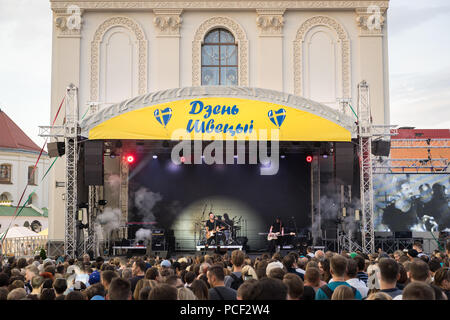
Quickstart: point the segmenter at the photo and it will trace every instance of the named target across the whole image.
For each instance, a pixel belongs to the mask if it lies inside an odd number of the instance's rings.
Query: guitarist
[[[213,239],[217,247],[218,246],[219,246],[218,242],[217,231],[219,231],[220,224],[218,220],[216,219],[214,214],[211,211],[209,214],[209,219],[206,223],[205,226],[207,234],[207,242],[205,246],[205,250],[207,250]]]
[[[282,222],[280,217],[277,217],[275,221],[271,226],[269,231],[269,235],[273,233],[280,233],[281,237],[277,237],[277,239],[270,240],[269,243],[269,250],[271,254],[274,254],[278,247],[279,245],[281,249],[282,244],[282,240],[284,235],[284,226]]]

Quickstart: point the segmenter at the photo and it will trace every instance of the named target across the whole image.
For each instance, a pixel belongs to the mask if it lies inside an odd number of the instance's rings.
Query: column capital
[[[257,9],[256,11],[258,15],[256,19],[256,23],[258,27],[260,32],[260,36],[283,36],[284,16],[285,9]]]
[[[54,10],[54,24],[56,28],[57,33],[57,37],[81,37],[81,30],[83,22],[82,16],[85,11],[74,5],[67,8],[63,9]]]
[[[376,6],[370,6],[366,8],[357,8],[355,11],[356,16],[355,20],[357,25],[359,29],[359,36],[383,36],[383,29],[385,20],[384,15],[386,12],[387,8],[383,8]]]
[[[182,22],[181,14],[183,10],[181,9],[154,9],[153,11],[155,15],[153,22],[155,26],[159,36],[179,36],[180,34],[179,32]]]

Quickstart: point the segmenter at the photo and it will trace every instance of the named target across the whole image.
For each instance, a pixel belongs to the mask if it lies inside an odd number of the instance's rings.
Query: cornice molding
[[[64,9],[69,5],[77,5],[82,9],[90,10],[113,9],[125,9],[129,10],[142,9],[162,9],[166,8],[179,9],[258,9],[266,8],[271,9],[347,9],[366,8],[370,5],[375,5],[381,8],[389,8],[389,1],[385,0],[372,1],[368,0],[360,0],[356,1],[344,0],[331,0],[325,1],[311,0],[289,1],[220,1],[128,1],[65,1],[51,0],[51,6],[52,10]]]

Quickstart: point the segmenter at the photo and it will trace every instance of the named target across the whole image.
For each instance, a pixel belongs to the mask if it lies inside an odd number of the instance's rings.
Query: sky
[[[402,126],[411,126],[419,128],[450,128],[450,0],[391,0],[387,20],[388,36],[391,124]],[[51,46],[51,36],[52,18],[49,0],[0,0],[0,108],[28,134],[41,147],[45,141],[38,136],[38,126],[50,124]]]

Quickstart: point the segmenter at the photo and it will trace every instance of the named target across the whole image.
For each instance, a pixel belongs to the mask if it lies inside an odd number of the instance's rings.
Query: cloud
[[[413,126],[419,128],[449,128],[450,110],[450,68],[444,68],[437,71],[409,73],[391,75],[390,82],[390,92],[391,100],[390,104],[391,112],[391,123],[401,126]]]

